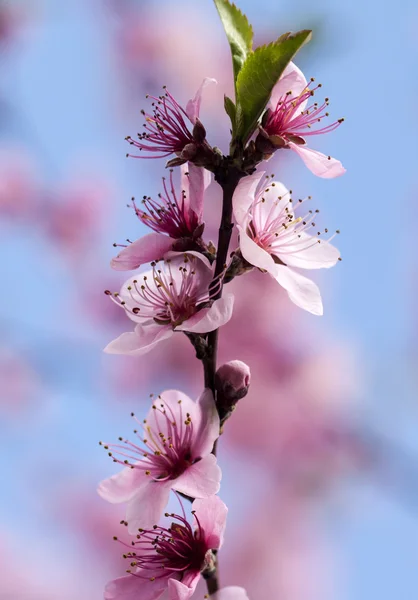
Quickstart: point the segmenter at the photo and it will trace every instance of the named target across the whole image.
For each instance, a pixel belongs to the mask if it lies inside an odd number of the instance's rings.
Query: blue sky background
[[[323,277],[326,314],[315,327],[354,346],[365,383],[359,403],[367,424],[388,436],[417,464],[416,472],[407,470],[408,490],[399,494],[389,485],[377,488],[366,478],[341,490],[337,501],[320,508],[325,533],[342,559],[344,573],[336,599],[343,600],[415,598],[418,590],[418,420],[416,398],[417,323],[415,295],[417,287],[416,251],[417,197],[417,115],[416,111],[418,47],[418,8],[413,0],[397,3],[304,1],[239,0],[256,29],[266,25],[278,33],[319,23],[319,41],[302,50],[299,65],[322,82],[334,111],[347,120],[335,134],[314,141],[315,147],[339,158],[348,170],[345,177],[330,181],[315,178],[295,158],[288,162],[289,171],[276,173],[301,196],[313,194],[330,229],[339,227],[343,234],[337,239],[344,259],[337,269]],[[97,379],[104,360],[100,352],[109,334],[87,318],[77,319],[73,312],[75,279],[64,260],[55,253],[34,222],[17,226],[6,220],[0,226],[5,257],[1,265],[3,292],[0,302],[0,324],[4,341],[29,356],[47,384],[39,409],[11,426],[6,418],[0,426],[2,449],[0,463],[6,487],[0,498],[2,519],[9,529],[34,537],[44,573],[61,536],[59,523],[46,528],[41,513],[49,505],[43,494],[42,476],[60,479],[78,477],[94,483],[107,474],[108,465],[92,443],[101,437],[114,437],[116,427],[123,427],[126,410],[117,412]],[[35,160],[39,179],[53,189],[72,177],[72,171],[103,174],[114,192],[115,201],[110,221],[94,255],[101,271],[113,253],[112,241],[125,238],[132,225],[129,212],[121,209],[141,182],[148,191],[156,188],[154,167],[126,161],[124,136],[138,126],[133,121],[113,118],[113,104],[118,79],[109,60],[112,22],[107,11],[100,9],[99,0],[27,4],[30,16],[17,45],[6,50],[0,64],[0,91],[11,111],[1,125],[1,146],[26,148]],[[197,3],[190,0],[158,0],[162,20],[167,5],[179,4],[178,25],[187,31],[187,9]],[[201,10],[207,12],[207,25],[222,35],[211,1],[200,0]],[[188,66],[179,63],[174,86],[181,90],[181,71]],[[33,476],[40,464],[48,465],[49,474]],[[179,94],[186,100],[194,91],[186,89]],[[57,568],[71,570],[71,561]],[[73,460],[61,461],[68,451]],[[138,0],[138,4],[150,4],[152,0]]]

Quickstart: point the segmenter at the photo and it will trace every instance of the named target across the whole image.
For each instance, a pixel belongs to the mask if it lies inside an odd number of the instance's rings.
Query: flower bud
[[[249,367],[243,362],[239,360],[234,360],[224,364],[217,370],[215,378],[215,385],[217,392],[217,405],[219,414],[222,421],[226,420],[235,407],[237,401],[241,399],[247,395],[250,383],[251,376]]]

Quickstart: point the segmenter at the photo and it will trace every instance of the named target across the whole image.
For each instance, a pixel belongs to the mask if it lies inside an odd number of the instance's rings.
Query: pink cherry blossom
[[[169,527],[156,526],[152,529],[141,529],[137,538],[131,545],[123,544],[129,550],[125,553],[133,568],[128,570],[129,575],[112,581],[106,585],[104,600],[157,600],[167,589],[170,600],[187,600],[193,595],[203,570],[210,570],[215,559],[212,551],[221,549],[228,508],[216,495],[209,498],[194,500],[192,507],[194,518],[193,528],[188,521],[183,508],[182,515],[168,514],[173,520]],[[220,590],[218,600],[246,600],[245,592],[240,587],[232,590]]]
[[[128,135],[126,139],[130,144],[142,151],[158,154],[154,158],[162,158],[174,154],[186,163],[188,159],[192,160],[197,153],[199,147],[204,147],[206,133],[199,119],[200,109],[203,90],[208,84],[217,81],[205,77],[194,98],[188,101],[185,110],[164,87],[164,94],[158,97],[146,95],[152,100],[152,114],[142,111],[145,120],[143,133],[138,135],[137,140]],[[153,156],[141,156],[128,154],[127,156],[138,158],[153,158]],[[190,132],[188,120],[194,126]]]
[[[203,232],[204,225],[202,220],[203,214],[204,193],[210,182],[210,173],[204,169],[189,163],[187,168],[184,164],[181,168],[182,173],[180,194],[176,193],[172,171],[170,175],[170,184],[163,178],[164,194],[159,194],[158,201],[145,196],[142,203],[143,208],[139,208],[133,199],[135,211],[141,222],[155,231],[126,246],[111,262],[111,266],[117,270],[128,270],[135,269],[147,262],[160,260],[170,250],[197,250],[205,248],[200,237]]]
[[[203,255],[193,252],[187,253],[174,253],[162,263],[155,263],[150,271],[130,278],[122,287],[121,292],[113,295],[108,291],[105,292],[119,305],[124,308],[129,318],[136,323],[135,331],[124,333],[103,350],[107,353],[118,354],[141,355],[155,347],[157,343],[170,337],[177,331],[197,333],[206,333],[214,330],[228,322],[232,315],[234,298],[232,294],[225,294],[222,298],[212,301],[211,299],[220,285],[220,278],[213,283],[213,268]]]
[[[315,226],[314,213],[311,209],[304,216],[296,218],[293,208],[294,203],[289,192],[281,182],[269,182],[266,188],[261,183],[265,173],[259,172],[240,181],[233,198],[234,214],[239,232],[240,253],[249,264],[269,273],[288,293],[291,300],[298,306],[316,315],[321,315],[323,310],[320,292],[315,284],[295,271],[294,268],[313,269],[328,268],[336,264],[340,256],[338,250],[326,240],[315,230],[315,236],[306,232]],[[300,200],[295,204],[301,204],[305,201]]]
[[[321,122],[323,118],[328,116],[327,108],[329,104],[328,98],[320,105],[315,102],[307,106],[309,100],[321,86],[320,84],[310,89],[314,79],[308,83],[299,68],[291,62],[285,70],[283,75],[273,90],[269,109],[264,117],[260,135],[268,139],[274,148],[287,148],[292,150],[300,156],[306,165],[315,175],[325,178],[333,178],[344,174],[345,170],[340,161],[307,147],[305,137],[327,133],[337,128],[344,120],[340,119],[327,126],[315,129],[312,127]]]
[[[175,390],[167,390],[154,400],[146,418],[142,423],[134,417],[142,431],[142,435],[135,430],[136,435],[142,446],[120,438],[123,444],[104,444],[105,448],[110,450],[114,461],[127,467],[122,471],[100,483],[98,491],[102,497],[112,503],[128,502],[126,516],[130,533],[135,533],[138,528],[150,527],[159,520],[167,503],[171,488],[194,498],[205,498],[217,493],[220,487],[221,473],[215,456],[211,453],[214,444],[219,435],[219,418],[211,390],[206,388],[196,403],[183,393]]]

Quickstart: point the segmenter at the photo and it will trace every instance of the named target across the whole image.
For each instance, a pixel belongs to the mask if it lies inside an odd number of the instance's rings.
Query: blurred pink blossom
[[[0,387],[1,393],[0,412],[3,416],[21,417],[28,409],[33,410],[33,404],[40,399],[43,384],[40,376],[33,365],[26,359],[24,355],[17,352],[10,347],[2,346],[0,349]]]

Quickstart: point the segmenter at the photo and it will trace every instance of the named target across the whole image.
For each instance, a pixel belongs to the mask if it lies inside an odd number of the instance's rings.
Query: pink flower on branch
[[[306,144],[305,138],[330,132],[336,129],[345,119],[340,119],[324,127],[319,125],[324,118],[329,116],[327,109],[330,101],[326,98],[322,104],[314,103],[307,105],[321,85],[320,83],[311,89],[314,79],[308,83],[304,75],[294,63],[290,63],[285,70],[283,75],[273,90],[269,107],[264,116],[256,144],[268,155],[280,148],[291,149],[301,157],[307,167],[316,175],[323,178],[333,178],[344,174],[345,170],[340,161],[309,148]]]
[[[124,333],[105,348],[105,352],[115,354],[141,355],[151,350],[159,342],[172,336],[175,332],[206,333],[217,329],[229,321],[232,315],[234,298],[232,294],[225,294],[222,298],[211,301],[221,284],[222,276],[213,281],[213,268],[203,255],[193,252],[186,253],[173,253],[162,263],[154,263],[150,271],[133,276],[123,285],[120,293],[112,294],[106,291],[113,301],[124,309],[128,317],[137,324],[133,332]]]
[[[132,414],[142,432],[134,431],[141,445],[119,438],[123,444],[104,444],[115,462],[127,466],[124,470],[99,484],[98,492],[105,499],[112,503],[128,502],[126,516],[130,533],[135,533],[138,528],[150,527],[159,520],[168,501],[171,488],[194,498],[205,498],[217,493],[220,487],[221,473],[215,456],[211,453],[214,444],[219,435],[220,423],[212,392],[206,388],[196,403],[181,392],[173,390],[165,391],[154,400],[146,418],[142,423]]]
[[[128,548],[124,556],[131,561],[131,568],[127,571],[130,575],[111,581],[106,585],[104,600],[157,600],[167,589],[171,600],[187,600],[193,595],[202,573],[210,573],[215,567],[215,557],[213,551],[221,549],[228,508],[216,495],[206,499],[198,499],[193,502],[192,511],[194,518],[193,527],[188,521],[182,505],[182,515],[170,514],[166,513],[166,517],[171,517],[172,521],[169,527],[155,526],[151,529],[142,528],[131,545],[121,543]],[[217,600],[246,600],[245,591],[240,588],[234,588],[232,592],[227,589],[218,591]]]
[[[203,215],[204,194],[211,181],[210,173],[204,169],[191,164],[181,166],[181,193],[176,193],[172,171],[169,183],[163,178],[164,193],[158,195],[158,201],[144,195],[141,208],[133,201],[135,211],[140,221],[156,232],[146,235],[125,247],[111,262],[111,266],[117,270],[128,270],[135,269],[145,263],[162,259],[167,252],[172,251],[201,250],[205,249],[201,236],[204,228]]]
[[[290,193],[281,182],[269,182],[266,189],[262,183],[264,172],[259,172],[242,180],[238,185],[233,198],[233,208],[239,234],[240,253],[247,263],[271,275],[287,291],[290,298],[296,305],[316,315],[322,315],[323,309],[319,289],[312,281],[296,272],[293,268],[311,269],[328,268],[334,266],[340,258],[338,250],[330,244],[331,239],[324,239],[320,231],[315,230],[315,236],[307,232],[316,226],[314,219],[317,211],[308,210],[302,217],[295,217],[294,204],[301,205],[304,199],[294,203]]]
[[[145,120],[143,133],[138,133],[137,140],[129,136],[125,139],[141,152],[151,153],[151,156],[133,155],[128,153],[127,157],[142,158],[163,158],[175,153],[176,158],[168,162],[168,166],[177,166],[191,160],[197,164],[203,165],[213,160],[214,152],[206,140],[206,131],[199,118],[203,90],[210,83],[216,83],[216,80],[205,77],[194,98],[188,101],[185,110],[164,87],[164,94],[158,97],[146,96],[152,100],[153,114],[142,111]],[[190,132],[189,121],[194,126]]]

